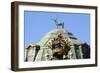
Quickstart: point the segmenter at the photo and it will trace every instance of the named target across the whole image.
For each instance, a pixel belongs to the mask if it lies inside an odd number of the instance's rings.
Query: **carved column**
[[[79,48],[80,58],[83,59],[82,47],[80,44]]]
[[[69,47],[71,47],[69,54],[71,55],[72,52],[71,60],[72,59],[76,59],[75,47],[73,45]]]

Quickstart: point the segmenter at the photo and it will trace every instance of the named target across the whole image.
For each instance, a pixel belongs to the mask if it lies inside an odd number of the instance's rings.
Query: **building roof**
[[[56,37],[57,37],[57,36],[60,32],[63,36],[64,37],[67,39],[70,39],[73,44],[81,44],[83,42],[79,42],[81,41],[75,37],[74,36],[72,33],[68,32],[63,29],[55,29],[53,30],[52,30],[45,35],[41,40],[36,43],[37,44],[41,46],[46,46],[46,45],[48,42],[49,41]]]

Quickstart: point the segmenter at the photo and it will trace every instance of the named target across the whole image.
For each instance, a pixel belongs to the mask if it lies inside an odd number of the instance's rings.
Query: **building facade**
[[[74,37],[75,36],[71,33],[67,31],[66,31],[62,28],[59,29],[59,28],[52,30],[45,35],[40,41],[35,44],[29,45],[25,48],[25,61],[32,61],[30,62],[39,61],[44,61],[57,60],[61,60],[76,59],[81,59],[90,58],[90,49],[89,45],[82,43],[78,38]]]

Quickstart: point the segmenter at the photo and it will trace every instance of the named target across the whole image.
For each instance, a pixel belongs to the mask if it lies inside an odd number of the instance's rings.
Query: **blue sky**
[[[50,19],[54,18],[53,19],[57,18],[59,21],[63,21],[64,23],[64,29],[74,34],[75,37],[79,38],[82,42],[86,42],[86,43],[90,44],[90,14],[76,13],[69,13],[53,12],[40,12],[34,11],[36,12],[32,11],[24,11],[24,37],[25,35],[24,40],[25,46],[26,46],[31,43],[32,44],[33,44],[40,40],[47,32],[56,28],[56,26],[54,24],[53,20]]]

